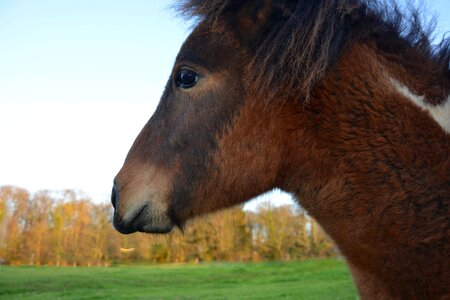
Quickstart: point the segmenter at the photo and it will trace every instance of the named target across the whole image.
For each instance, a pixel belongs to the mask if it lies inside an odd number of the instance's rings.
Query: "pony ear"
[[[263,29],[268,22],[270,17],[272,14],[274,9],[273,6],[273,0],[258,0],[254,1],[245,1],[241,7],[238,14],[238,30],[243,40],[251,44],[255,40],[256,40]]]

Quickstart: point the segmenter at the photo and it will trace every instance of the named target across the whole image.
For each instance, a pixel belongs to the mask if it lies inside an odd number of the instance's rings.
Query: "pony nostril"
[[[111,200],[112,206],[113,206],[115,210],[117,205],[118,199],[118,192],[115,184],[114,184],[112,189]]]

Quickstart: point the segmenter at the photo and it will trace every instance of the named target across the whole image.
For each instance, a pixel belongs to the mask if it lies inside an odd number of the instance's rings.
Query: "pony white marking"
[[[420,96],[415,94],[406,86],[400,82],[392,78],[391,77],[391,81],[396,89],[403,95],[423,110],[428,112],[439,125],[448,133],[450,133],[450,95],[447,99],[443,104],[439,105],[433,105],[429,104],[424,101],[425,100],[424,96]]]

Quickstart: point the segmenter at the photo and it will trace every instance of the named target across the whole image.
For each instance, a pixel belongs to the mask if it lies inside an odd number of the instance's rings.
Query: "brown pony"
[[[158,108],[137,138],[115,180],[112,197],[115,228],[122,233],[142,232],[167,233],[175,226],[182,227],[189,218],[238,204],[276,187],[294,194],[299,203],[317,220],[334,240],[347,261],[362,297],[366,299],[407,298],[427,299],[450,298],[450,101],[449,40],[437,46],[430,45],[429,33],[421,24],[417,12],[405,14],[395,4],[366,0],[189,0],[178,6],[182,14],[196,18],[198,24],[181,48]]]

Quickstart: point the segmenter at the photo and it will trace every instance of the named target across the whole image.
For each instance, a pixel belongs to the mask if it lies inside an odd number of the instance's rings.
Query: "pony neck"
[[[310,103],[301,108],[290,107],[300,114],[298,129],[287,142],[290,155],[286,159],[285,173],[280,176],[280,187],[295,194],[299,202],[323,227],[334,240],[348,261],[362,296],[388,298],[402,297],[435,298],[450,292],[449,227],[448,221],[450,192],[448,188],[449,151],[450,137],[429,114],[415,105],[392,84],[390,70],[377,51],[368,44],[355,44],[315,90]],[[448,282],[446,291],[442,286],[444,281]]]

